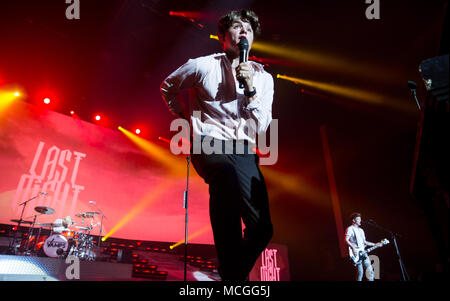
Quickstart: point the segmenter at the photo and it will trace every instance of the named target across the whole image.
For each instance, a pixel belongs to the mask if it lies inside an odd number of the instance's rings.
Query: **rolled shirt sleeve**
[[[177,96],[181,90],[190,88],[194,87],[198,79],[198,70],[196,60],[190,58],[187,62],[172,73],[163,81],[160,87],[160,92],[163,99],[171,112],[175,115],[180,115],[182,112],[182,107],[180,102]]]
[[[259,87],[254,86],[257,90],[257,97],[251,102],[246,106],[246,109],[251,115],[257,124],[257,132],[261,133],[266,131],[272,120],[272,107],[274,91],[274,84],[273,77],[269,73],[265,72],[263,73],[264,79],[261,86]]]

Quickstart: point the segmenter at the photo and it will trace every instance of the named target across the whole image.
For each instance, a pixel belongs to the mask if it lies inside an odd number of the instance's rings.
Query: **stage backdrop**
[[[114,228],[118,230],[110,236],[120,238],[155,241],[176,242],[184,239],[184,225],[183,192],[186,187],[186,160],[184,156],[175,156],[170,153],[169,145],[155,139],[151,147],[152,154],[145,152],[118,130],[109,129],[22,102],[17,102],[0,112],[0,223],[15,224],[9,220],[19,218],[23,207],[18,204],[39,195],[27,204],[23,216],[25,220],[32,220],[34,214],[38,214],[36,221],[40,223],[52,222],[58,218],[69,216],[80,225],[82,220],[76,217],[76,213],[103,211],[106,217],[103,227],[103,236]],[[207,185],[197,175],[191,163],[189,203],[189,234],[194,236],[189,239],[189,243],[213,244],[212,233],[209,225],[208,202],[209,197]],[[48,206],[56,211],[51,215],[40,215],[33,209],[38,206]],[[100,222],[100,215],[94,218],[93,224]],[[93,234],[98,235],[100,226],[94,228]],[[84,225],[91,223],[91,219],[84,219]],[[47,196],[38,194],[47,191]]]

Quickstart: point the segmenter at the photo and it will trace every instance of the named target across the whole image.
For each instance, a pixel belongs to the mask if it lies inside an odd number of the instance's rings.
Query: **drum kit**
[[[17,231],[15,231],[13,243],[13,254],[46,256],[56,258],[65,258],[70,255],[75,256],[82,260],[94,261],[97,254],[97,250],[90,232],[97,226],[102,226],[101,222],[94,224],[94,217],[100,214],[99,212],[83,212],[74,215],[81,219],[81,223],[73,222],[70,216],[66,216],[65,218],[56,220],[52,223],[36,223],[37,214],[35,214],[32,221],[23,220],[21,215],[21,219],[12,219],[11,222],[17,223]],[[28,232],[25,238],[21,239],[19,244],[16,237],[19,228],[21,224],[30,225]],[[55,213],[54,209],[43,206],[34,207],[34,210],[41,215],[50,215]],[[41,235],[44,228],[51,230],[49,235]],[[37,234],[34,233],[35,226],[39,226]],[[85,224],[86,219],[90,220]],[[104,216],[102,213],[102,222]]]

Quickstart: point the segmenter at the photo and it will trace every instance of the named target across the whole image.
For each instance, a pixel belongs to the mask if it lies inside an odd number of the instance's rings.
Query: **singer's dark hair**
[[[249,22],[252,28],[255,38],[260,35],[261,31],[261,27],[259,21],[259,19],[255,12],[245,9],[235,10],[228,13],[221,18],[218,23],[218,33],[219,41],[223,42],[222,41],[226,31],[232,26],[233,22],[239,19]]]
[[[361,217],[361,214],[357,212],[353,213],[350,215],[350,221],[352,221],[357,217]]]

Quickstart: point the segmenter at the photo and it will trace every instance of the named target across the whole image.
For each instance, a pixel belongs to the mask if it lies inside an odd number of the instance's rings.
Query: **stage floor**
[[[76,280],[87,281],[184,281],[184,261],[176,254],[161,253],[145,251],[133,251],[134,256],[138,255],[139,260],[146,260],[148,265],[156,266],[155,270],[162,272],[167,272],[167,276],[162,279],[159,277],[140,277],[133,274],[133,264],[129,263],[104,262],[90,261],[79,261],[79,269],[78,278],[74,271],[76,268],[73,261],[66,262],[65,259],[42,257],[30,256],[0,255],[0,281],[72,281]],[[197,267],[187,264],[187,281],[219,281],[220,277],[217,272],[205,271]]]

